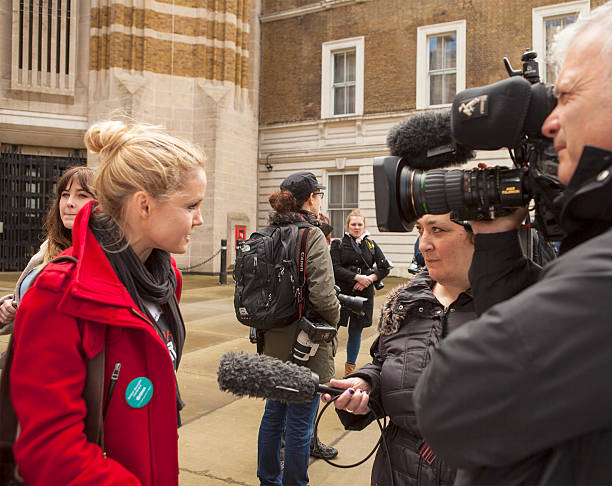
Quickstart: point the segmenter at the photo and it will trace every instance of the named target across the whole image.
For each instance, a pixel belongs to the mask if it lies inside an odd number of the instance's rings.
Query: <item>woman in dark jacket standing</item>
[[[355,364],[360,349],[362,329],[372,325],[374,288],[382,284],[382,279],[388,275],[391,266],[378,245],[370,238],[366,229],[365,218],[357,208],[349,213],[346,222],[347,231],[342,239],[333,241],[330,249],[333,265],[335,279],[343,294],[364,297],[368,299],[364,306],[364,316],[359,316],[346,309],[342,308],[339,326],[348,326],[347,359],[345,365],[345,376],[355,370]]]
[[[451,221],[448,215],[427,215],[417,221],[420,238],[420,245],[429,271],[423,270],[409,283],[399,287],[390,293],[382,309],[379,324],[380,335],[370,348],[373,361],[342,380],[331,380],[331,386],[348,389],[335,402],[341,422],[350,430],[362,430],[375,418],[369,406],[369,400],[381,406],[376,412],[379,416],[386,415],[391,419],[385,434],[393,476],[393,485],[445,486],[453,483],[455,471],[434,455],[423,441],[416,422],[412,394],[420,374],[428,364],[434,349],[446,335],[475,317],[468,272],[474,249],[472,235],[459,225]],[[378,451],[372,470],[371,482],[372,486],[387,486],[391,484],[385,453],[381,446]],[[324,395],[322,399],[328,401],[330,395]]]

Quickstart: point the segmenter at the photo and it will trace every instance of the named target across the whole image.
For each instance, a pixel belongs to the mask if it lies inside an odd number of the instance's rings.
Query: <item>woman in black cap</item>
[[[269,196],[269,201],[274,211],[270,215],[269,224],[281,226],[305,222],[312,224],[307,242],[305,271],[306,281],[307,311],[314,313],[334,327],[337,323],[340,315],[339,304],[334,291],[334,281],[332,263],[325,237],[319,226],[318,216],[325,187],[319,184],[313,173],[300,171],[289,176],[281,183],[280,190]],[[308,403],[284,403],[273,400],[267,400],[264,414],[261,421],[258,440],[258,478],[263,486],[281,485],[304,486],[308,484],[308,469],[311,437],[314,419],[318,405],[318,398]],[[297,334],[297,321],[286,326],[267,330],[264,335],[263,354],[289,361]],[[322,343],[314,356],[303,364],[318,375],[321,383],[329,381],[334,375],[333,343]],[[282,469],[280,460],[281,438],[285,430],[284,465]]]

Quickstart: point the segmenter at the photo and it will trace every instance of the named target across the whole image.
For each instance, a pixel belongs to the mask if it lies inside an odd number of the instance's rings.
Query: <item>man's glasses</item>
[[[321,197],[322,200],[324,196],[324,192],[316,192],[313,194],[318,195]]]

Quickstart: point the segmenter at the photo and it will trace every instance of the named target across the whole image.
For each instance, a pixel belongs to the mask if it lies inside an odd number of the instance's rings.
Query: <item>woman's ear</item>
[[[141,190],[134,193],[130,196],[132,206],[138,215],[143,218],[148,218],[151,213],[151,206],[152,202],[151,197],[147,192]]]

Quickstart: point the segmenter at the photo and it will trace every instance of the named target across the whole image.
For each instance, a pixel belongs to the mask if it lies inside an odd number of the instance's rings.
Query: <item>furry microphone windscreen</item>
[[[317,384],[313,379],[313,373],[307,368],[263,355],[230,352],[223,355],[220,361],[218,372],[218,382],[221,390],[230,392],[237,395],[269,399],[290,403],[304,403],[313,400],[317,392]]]
[[[451,132],[451,111],[431,111],[418,113],[407,118],[394,125],[389,131],[387,138],[387,144],[392,155],[401,157],[411,168],[424,170],[439,169],[461,164],[474,157],[474,153],[464,146],[454,144]],[[434,151],[435,155],[428,155],[428,151]]]

